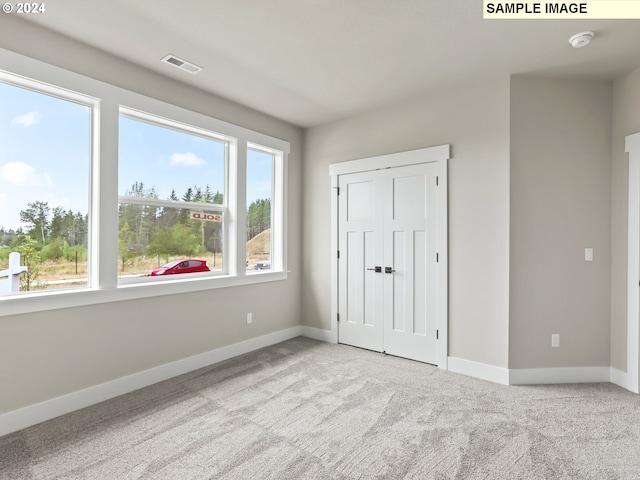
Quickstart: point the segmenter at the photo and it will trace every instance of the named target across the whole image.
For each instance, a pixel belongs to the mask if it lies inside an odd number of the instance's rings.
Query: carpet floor
[[[131,480],[136,479],[438,479],[572,479],[587,480],[640,479],[640,397],[611,384],[589,384],[507,387],[443,371],[428,365],[340,345],[327,344],[300,337],[190,373],[0,438],[0,479],[24,480],[61,479]]]

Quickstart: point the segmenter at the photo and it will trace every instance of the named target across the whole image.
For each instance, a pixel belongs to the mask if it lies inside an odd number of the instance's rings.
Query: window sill
[[[0,298],[0,317],[105,303],[187,293],[224,288],[286,280],[289,272],[267,272],[253,273],[241,276],[229,276],[203,277],[153,283],[143,283],[123,285],[113,289],[84,289],[29,293]]]

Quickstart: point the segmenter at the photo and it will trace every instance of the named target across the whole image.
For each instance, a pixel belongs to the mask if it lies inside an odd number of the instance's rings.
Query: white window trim
[[[97,223],[94,216],[97,212],[97,208],[100,186],[96,179],[99,154],[100,116],[100,100],[92,96],[80,93],[47,83],[38,81],[13,73],[0,70],[0,79],[3,83],[70,102],[76,103],[90,108],[89,125],[89,150],[90,154],[87,184],[88,223],[87,260],[87,285],[82,287],[83,290],[93,288],[98,282],[98,263],[95,259],[97,242]],[[11,298],[9,294],[2,297]],[[24,294],[15,296],[21,298]]]
[[[272,171],[271,214],[271,247],[270,251],[271,267],[271,271],[287,271],[286,256],[282,254],[286,251],[285,239],[287,235],[283,235],[286,229],[284,210],[286,205],[286,190],[283,185],[286,185],[286,174],[287,170],[285,161],[287,156],[281,151],[253,143],[248,143],[246,148],[267,153],[273,156]],[[251,275],[266,273],[265,271],[247,272]],[[243,224],[246,226],[246,217]],[[245,213],[248,207],[245,205]],[[246,239],[246,231],[244,237]]]
[[[223,188],[223,204],[212,204],[200,202],[170,201],[171,200],[119,195],[118,200],[119,204],[177,208],[186,208],[207,211],[212,211],[221,213],[223,217],[223,243],[222,260],[223,270],[197,274],[190,274],[188,278],[201,277],[214,277],[229,275],[228,263],[230,258],[227,248],[229,241],[229,219],[236,212],[232,212],[227,208],[229,187],[229,176],[225,173]],[[237,139],[191,125],[186,124],[126,107],[120,106],[120,118],[125,118],[165,128],[210,140],[225,143],[224,173],[229,172],[231,146],[236,146]],[[118,277],[118,288],[126,285],[148,283],[157,283],[167,281],[164,277],[151,277],[138,276],[130,278]],[[184,277],[172,279],[182,281]]]
[[[92,124],[100,127],[100,140],[92,143],[93,152],[91,217],[97,221],[92,221],[90,250],[98,253],[98,259],[89,259],[96,268],[90,268],[90,288],[70,289],[0,296],[0,317],[25,313],[174,294],[285,280],[288,276],[287,269],[286,229],[287,225],[287,165],[290,148],[289,142],[148,97],[5,50],[0,48],[0,63],[4,71],[29,79],[37,79],[38,89],[47,84],[70,92],[80,92],[84,103],[89,96],[100,100]],[[229,214],[228,257],[229,270],[227,275],[174,279],[158,282],[118,286],[117,272],[118,192],[118,125],[122,105],[128,109],[167,119],[220,134],[225,138],[234,139],[229,148],[229,156],[236,155],[237,162],[229,162],[227,209],[237,215]],[[280,227],[278,243],[273,246],[282,250],[280,270],[246,274],[246,182],[237,180],[246,176],[246,149],[248,144],[257,145],[282,153],[281,170],[274,178],[282,204],[274,229]]]
[[[142,197],[137,197],[118,195],[118,202],[131,205],[137,205],[163,207],[178,208],[185,208],[221,212],[226,213],[228,210],[226,206],[219,204],[195,202],[175,201]]]

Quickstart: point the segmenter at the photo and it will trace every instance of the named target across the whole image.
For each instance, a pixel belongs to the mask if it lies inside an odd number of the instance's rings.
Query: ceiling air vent
[[[203,68],[198,66],[194,64],[179,58],[173,55],[169,54],[161,60],[164,62],[170,64],[187,72],[192,74],[196,74],[203,70]]]

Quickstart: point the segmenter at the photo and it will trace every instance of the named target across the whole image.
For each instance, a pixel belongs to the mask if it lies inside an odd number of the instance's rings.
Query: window
[[[88,285],[90,223],[90,211],[91,122],[94,105],[93,99],[3,73],[0,77],[0,180],[0,268],[5,274],[0,276],[0,295],[68,288]],[[19,253],[19,265],[24,267],[18,283],[8,271],[9,257]]]
[[[286,271],[285,220],[286,191],[284,187],[286,183],[286,152],[282,150],[261,144],[249,142],[247,146],[246,205],[247,205],[246,224],[247,239],[246,244],[247,270],[251,272],[270,271]]]
[[[224,137],[201,129],[122,108],[119,123],[119,157],[118,184],[119,206],[118,245],[118,275],[120,279],[154,276],[161,266],[174,261],[197,259],[208,263],[208,272],[225,273],[225,232],[227,168],[229,146]],[[171,273],[202,273],[206,270],[182,268],[166,270]]]
[[[254,146],[247,149],[247,229],[247,242],[246,246],[247,270],[271,270],[271,254],[272,250],[271,231],[271,222],[273,203],[273,184],[274,154],[270,151]]]
[[[167,103],[85,77],[0,49],[0,64],[13,72],[0,71],[0,270],[8,270],[9,254],[15,249],[17,236],[30,241],[40,266],[38,282],[29,276],[29,292],[2,292],[11,282],[0,277],[0,316],[124,300],[282,280],[287,278],[286,243],[286,166],[290,146],[288,142]],[[258,255],[253,258],[247,250],[249,242],[262,234],[263,242]],[[258,225],[248,218],[252,202],[262,206],[262,216]],[[268,260],[268,268],[255,270],[255,262]],[[25,281],[25,272],[10,277]]]

